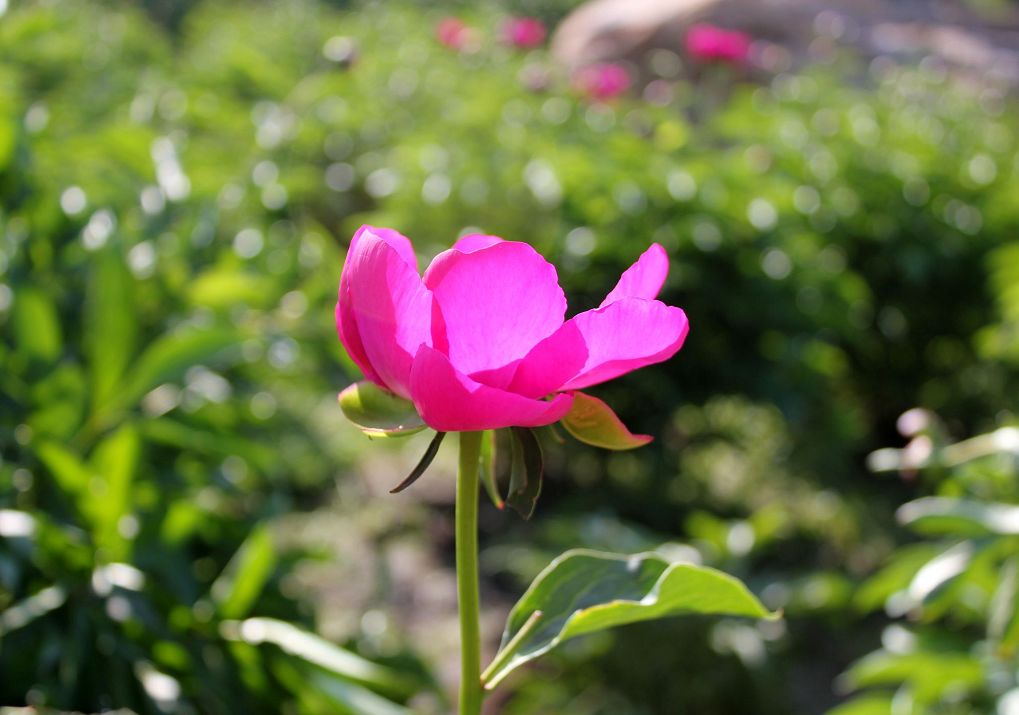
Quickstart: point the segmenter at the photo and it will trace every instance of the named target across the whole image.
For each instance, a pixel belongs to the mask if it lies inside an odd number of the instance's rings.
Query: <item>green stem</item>
[[[461,432],[459,462],[456,492],[455,521],[456,565],[461,641],[461,661],[460,706],[459,715],[480,715],[483,692],[481,679],[480,650],[478,552],[477,536],[478,532],[479,472],[482,432]]]

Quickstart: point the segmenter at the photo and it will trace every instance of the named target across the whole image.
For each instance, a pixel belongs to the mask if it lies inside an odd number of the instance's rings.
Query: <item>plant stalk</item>
[[[460,438],[459,464],[456,491],[455,518],[456,570],[461,642],[461,676],[459,706],[459,715],[480,715],[483,693],[481,677],[481,654],[479,614],[478,529],[479,474],[482,432],[461,432]]]

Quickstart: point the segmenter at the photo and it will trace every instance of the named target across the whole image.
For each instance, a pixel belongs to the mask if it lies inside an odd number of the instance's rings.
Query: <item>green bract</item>
[[[417,413],[412,403],[382,389],[367,380],[352,384],[339,394],[339,404],[345,416],[369,437],[399,437],[412,435],[423,430],[426,426]]]
[[[635,435],[630,432],[608,405],[601,400],[581,392],[575,392],[571,410],[561,422],[565,429],[576,439],[590,445],[612,450],[629,450],[645,445],[652,441],[652,437],[648,435]]]

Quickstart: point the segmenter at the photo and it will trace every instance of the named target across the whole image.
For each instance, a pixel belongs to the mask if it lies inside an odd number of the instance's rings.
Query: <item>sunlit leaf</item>
[[[224,635],[232,639],[239,639],[254,645],[269,643],[278,647],[286,653],[310,664],[350,681],[396,697],[404,697],[414,693],[420,686],[416,679],[376,663],[292,624],[272,618],[255,617],[236,623],[228,622],[223,624],[222,630]]]
[[[123,385],[105,406],[102,415],[107,421],[120,409],[129,408],[148,392],[166,382],[178,379],[192,366],[212,360],[227,348],[239,346],[244,336],[237,330],[224,328],[210,329],[193,328],[161,336],[144,351],[126,376]]]
[[[212,586],[211,593],[213,600],[224,618],[237,618],[245,616],[257,600],[263,588],[276,567],[276,554],[268,528],[264,525],[255,528]]]
[[[610,407],[600,399],[581,392],[575,392],[571,410],[561,421],[564,428],[576,439],[590,445],[612,450],[629,450],[648,444],[653,438],[648,435],[636,435],[630,432]]]
[[[18,289],[14,302],[14,332],[17,351],[29,357],[44,362],[50,362],[58,357],[62,349],[62,335],[56,308],[51,298],[43,291],[33,287],[27,286]]]
[[[136,306],[133,296],[133,279],[117,246],[109,246],[95,256],[91,265],[85,303],[84,332],[85,351],[92,388],[93,405],[98,406],[108,401],[119,386],[124,372],[134,355],[137,329],[135,312]]]
[[[947,692],[961,693],[980,684],[983,679],[983,668],[978,658],[965,653],[925,651],[903,654],[894,654],[879,650],[856,662],[843,676],[847,683],[854,688],[909,684],[919,702],[931,702]]]
[[[492,688],[510,672],[571,638],[621,625],[683,614],[706,614],[775,618],[740,581],[720,571],[687,563],[672,563],[655,554],[622,555],[575,549],[561,555],[540,574],[510,612],[499,653],[484,675],[488,687]]]
[[[427,427],[418,414],[412,403],[384,390],[367,380],[352,384],[339,394],[339,404],[345,416],[369,437],[394,437],[407,436],[421,431]]]
[[[66,590],[60,586],[48,586],[25,599],[4,609],[0,614],[0,637],[28,625],[39,618],[60,607],[66,602],[67,596]]]
[[[868,694],[857,697],[826,712],[825,715],[890,715],[892,711],[892,694],[877,693],[879,694]]]
[[[94,473],[81,457],[62,445],[52,442],[42,442],[36,446],[36,453],[61,490],[71,499],[83,517],[90,521],[94,516],[91,510],[92,500],[89,492]]]
[[[97,448],[91,460],[94,469],[103,486],[100,493],[95,495],[93,510],[95,514],[97,543],[108,551],[109,558],[115,560],[123,558],[124,540],[119,531],[121,519],[129,513],[131,505],[131,492],[141,445],[137,430],[131,425],[125,425],[104,440]]]
[[[940,497],[925,497],[906,503],[898,509],[897,516],[900,522],[922,533],[935,535],[944,534],[963,536],[980,536],[992,534],[1005,535],[1019,535],[1019,506],[1008,504]]]

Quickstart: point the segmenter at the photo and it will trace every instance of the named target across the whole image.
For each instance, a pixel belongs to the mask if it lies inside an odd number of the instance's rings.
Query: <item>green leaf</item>
[[[500,510],[505,509],[505,503],[499,489],[496,473],[496,430],[485,430],[482,436],[480,464],[480,472],[481,482],[493,504]]]
[[[512,427],[511,432],[511,466],[509,490],[506,502],[525,519],[530,519],[533,514],[542,488],[543,470],[543,458],[540,444],[532,431],[525,428]]]
[[[980,685],[984,679],[983,666],[977,657],[965,653],[928,651],[903,654],[894,654],[884,651],[877,651],[854,663],[843,677],[852,688],[862,688],[906,684],[910,686],[918,703],[932,703],[948,692],[961,693]]]
[[[118,410],[129,408],[148,392],[162,384],[180,378],[188,368],[213,359],[226,348],[242,343],[243,335],[235,329],[204,329],[193,328],[161,336],[146,349],[126,377],[121,390],[112,397],[101,414],[100,425],[112,418]]]
[[[62,338],[57,310],[49,296],[41,290],[31,286],[19,287],[15,295],[13,315],[14,331],[17,351],[42,362],[51,362],[59,356],[62,349]]]
[[[906,503],[897,510],[899,522],[921,533],[935,535],[943,534],[964,536],[1007,535],[1019,535],[1019,506],[1007,504],[940,497],[925,497]]]
[[[655,554],[622,555],[574,549],[558,557],[536,579],[510,613],[499,653],[482,677],[490,690],[511,671],[549,651],[561,643],[575,637],[625,624],[682,614],[720,614],[758,618],[775,618],[739,580],[717,570],[685,563],[672,563]]]
[[[125,541],[119,531],[120,520],[129,512],[131,505],[131,491],[140,451],[140,440],[136,429],[130,425],[125,425],[102,442],[93,454],[91,462],[103,485],[100,493],[96,495],[91,509],[95,515],[97,544],[106,549],[110,560],[117,561],[125,558]]]
[[[825,715],[891,715],[893,699],[890,694],[878,693],[876,694],[867,694],[853,699],[826,712]]]
[[[999,656],[1005,659],[1013,657],[1019,647],[1019,558],[1013,556],[1006,561],[1001,568],[999,582],[989,609],[988,624],[988,637],[994,643]]]
[[[332,678],[322,673],[310,673],[308,685],[315,688],[326,697],[335,705],[345,708],[350,715],[413,715],[413,711],[384,698],[371,691],[340,679]]]
[[[398,437],[411,435],[421,431],[427,426],[421,419],[412,403],[389,392],[368,381],[353,383],[339,394],[339,404],[345,416],[369,437]]]
[[[417,680],[366,659],[323,638],[284,621],[271,618],[254,617],[240,622],[224,622],[221,628],[224,636],[232,640],[242,640],[253,645],[267,643],[277,646],[286,653],[344,679],[396,697],[410,696],[420,688]]]
[[[188,298],[192,304],[214,308],[224,308],[236,305],[265,308],[272,304],[277,298],[272,282],[265,277],[241,271],[231,266],[208,270],[196,277],[188,287]]]
[[[223,618],[238,618],[247,614],[257,600],[263,588],[275,569],[276,557],[268,527],[263,525],[255,528],[212,586],[211,595]]]
[[[162,336],[153,343],[140,357],[128,380],[125,399],[133,401],[159,385],[178,378],[190,367],[212,359],[226,348],[239,345],[244,337],[238,330],[225,328],[209,329],[195,328]]]
[[[31,596],[21,601],[7,607],[0,613],[0,637],[27,625],[64,605],[67,599],[67,593],[62,586],[54,585],[42,589]]]
[[[86,295],[84,323],[85,350],[92,387],[93,407],[106,403],[116,391],[126,369],[134,355],[137,329],[133,291],[133,279],[118,248],[110,245],[93,259]]]
[[[208,428],[200,429],[167,417],[150,419],[140,422],[139,429],[146,439],[190,451],[224,457],[231,455],[239,455],[260,469],[269,470],[278,462],[279,456],[272,446],[239,436],[234,433],[217,432]]]
[[[561,421],[564,428],[577,440],[593,446],[611,450],[629,450],[648,444],[653,438],[649,435],[636,435],[630,432],[614,412],[606,403],[599,399],[581,392],[575,392],[571,410]]]
[[[399,493],[407,488],[419,479],[424,473],[433,461],[446,434],[445,432],[437,432],[419,462],[407,477],[399,484],[389,491],[392,494]]]
[[[60,444],[53,442],[42,442],[36,446],[36,454],[62,491],[71,498],[77,510],[86,521],[91,522],[94,516],[91,510],[92,502],[90,491],[94,474],[85,462],[76,454]]]

